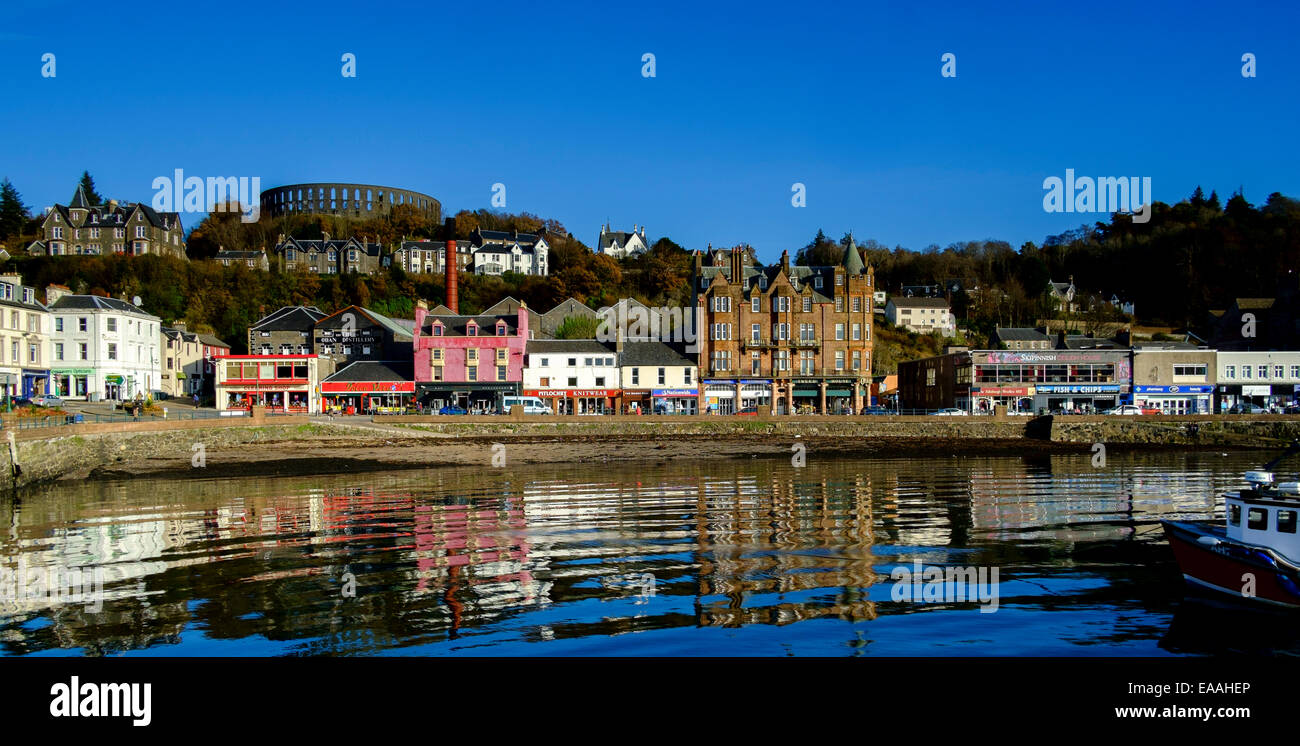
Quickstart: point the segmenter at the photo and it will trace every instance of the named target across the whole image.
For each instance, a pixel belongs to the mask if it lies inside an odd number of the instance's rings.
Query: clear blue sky
[[[807,242],[818,229],[912,247],[996,237],[1018,245],[1091,222],[1094,216],[1043,213],[1043,178],[1054,175],[1151,176],[1156,200],[1175,202],[1200,185],[1225,197],[1240,186],[1255,204],[1274,191],[1300,197],[1300,10],[1295,2],[991,3],[618,3],[503,2],[405,5],[389,2],[87,4],[9,0],[0,29],[0,141],[5,145],[0,167],[36,210],[68,199],[83,168],[107,196],[149,202],[154,178],[182,167],[189,176],[260,176],[262,187],[306,181],[355,181],[415,189],[439,197],[447,211],[488,206],[493,182],[507,185],[507,210],[556,218],[591,245],[605,219],[625,230],[638,223],[689,248],[749,242],[769,261]],[[57,78],[41,78],[41,54],[57,54]],[[358,55],[356,79],[339,75],[345,51]],[[957,78],[941,78],[941,54],[957,55]],[[789,204],[794,181],[807,185],[807,208]],[[1259,77],[1243,79],[1241,56],[1256,54]],[[656,54],[657,77],[643,79],[641,56]]]

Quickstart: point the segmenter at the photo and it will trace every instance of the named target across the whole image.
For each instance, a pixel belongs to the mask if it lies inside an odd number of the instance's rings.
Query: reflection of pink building
[[[415,379],[418,401],[435,408],[450,404],[470,409],[498,409],[501,396],[520,393],[521,388],[525,348],[529,334],[527,309],[521,306],[518,313],[473,315],[459,315],[440,307],[431,313],[422,301],[416,308],[413,338]]]

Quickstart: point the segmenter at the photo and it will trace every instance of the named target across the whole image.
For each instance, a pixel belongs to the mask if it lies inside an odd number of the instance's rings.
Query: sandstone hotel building
[[[873,342],[873,275],[851,238],[840,263],[832,266],[791,266],[787,251],[776,266],[764,267],[755,260],[751,249],[695,253],[694,286],[705,324],[700,337],[700,412],[724,414],[756,410],[767,405],[774,414],[860,412],[869,396]]]

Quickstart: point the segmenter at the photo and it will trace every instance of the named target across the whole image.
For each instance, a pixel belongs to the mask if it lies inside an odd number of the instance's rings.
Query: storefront
[[[1209,414],[1212,410],[1211,400],[1214,390],[1214,385],[1188,385],[1159,386],[1134,385],[1134,402],[1139,406],[1158,408],[1163,414]]]
[[[972,388],[970,396],[972,411],[976,413],[992,413],[997,406],[1005,406],[1008,412],[1021,412],[1032,413],[1035,408],[1034,400],[1035,392],[1035,386],[1012,386],[996,387],[982,386]]]
[[[48,384],[50,376],[49,371],[42,370],[22,369],[22,395],[29,398],[46,394],[48,390]]]
[[[1046,385],[1040,384],[1035,387],[1036,396],[1034,400],[1038,409],[1051,413],[1063,412],[1098,413],[1114,408],[1118,405],[1121,391],[1119,384],[1084,384]]]
[[[627,414],[651,414],[654,410],[653,389],[621,389],[619,397],[619,404],[620,412]]]
[[[88,368],[78,369],[64,369],[51,369],[51,393],[62,398],[71,398],[84,399],[89,398],[93,370]]]
[[[737,388],[735,380],[705,380],[703,384],[703,400],[701,404],[704,413],[726,415],[737,413],[739,409],[737,401]]]
[[[522,395],[539,397],[550,406],[556,414],[575,415],[588,415],[611,414],[616,412],[616,401],[619,391],[609,389],[563,389],[548,388],[544,389],[525,389]]]
[[[219,410],[248,410],[254,407],[263,407],[276,411],[292,413],[314,413],[319,411],[318,390],[316,385],[317,355],[287,355],[283,356],[228,356],[218,359],[216,389],[216,405]]]
[[[328,379],[321,384],[323,411],[348,414],[369,413],[394,414],[414,409],[415,381],[396,382],[388,381],[332,381]]]
[[[656,414],[675,414],[692,415],[698,413],[698,389],[692,388],[684,388],[680,389],[652,389],[653,407],[652,412]]]
[[[431,383],[422,382],[415,385],[416,399],[421,409],[434,413],[447,406],[463,407],[468,413],[485,414],[500,412],[502,398],[507,395],[517,395],[520,390],[518,383],[448,382]]]

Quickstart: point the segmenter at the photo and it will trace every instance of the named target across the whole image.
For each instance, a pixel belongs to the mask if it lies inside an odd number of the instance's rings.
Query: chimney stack
[[[446,256],[444,272],[445,276],[445,283],[446,305],[453,314],[458,314],[458,256],[456,239],[447,239],[446,244]]]

